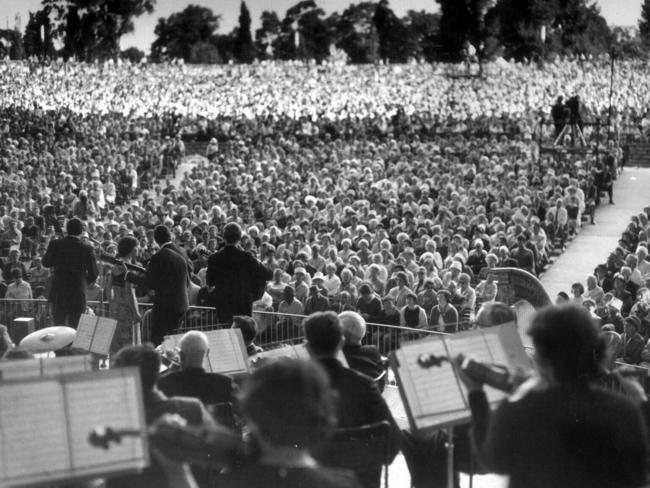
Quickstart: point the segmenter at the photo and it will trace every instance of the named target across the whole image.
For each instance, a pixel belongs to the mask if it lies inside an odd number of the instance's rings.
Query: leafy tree
[[[145,13],[152,13],[157,0],[43,0],[43,5],[57,15],[55,18],[57,25],[55,29],[58,35],[64,35],[64,52],[69,55],[75,55],[83,59],[91,60],[111,57],[116,59],[120,52],[119,45],[121,37],[134,31],[133,19]],[[78,20],[73,18],[68,22],[68,16],[78,16]]]
[[[51,57],[55,54],[55,49],[53,43],[53,38],[52,25],[49,16],[50,12],[50,8],[46,7],[34,13],[30,12],[28,21],[25,29],[25,33],[23,37],[23,42],[26,56]],[[44,33],[44,39],[41,38],[41,27],[43,27]]]
[[[256,30],[255,36],[255,40],[257,55],[258,59],[267,59],[273,57],[273,49],[272,51],[273,42],[277,39],[280,34],[281,27],[281,23],[277,15],[274,11],[263,11],[261,15],[261,27]]]
[[[10,59],[14,60],[23,59],[24,55],[24,50],[22,37],[19,32],[13,29],[0,29],[0,58],[3,58],[8,55]]]
[[[244,63],[251,63],[255,58],[255,46],[252,39],[251,30],[251,20],[250,13],[244,1],[242,1],[240,6],[239,25],[236,33],[235,46],[235,56],[238,61]]]
[[[440,43],[444,57],[453,60],[461,59],[465,44],[469,42],[478,47],[485,39],[484,21],[483,17],[491,0],[436,0],[440,6],[441,17],[440,22]]]
[[[187,62],[190,62],[192,46],[197,43],[209,42],[219,27],[220,17],[214,14],[211,9],[195,5],[190,5],[181,12],[174,13],[166,19],[160,17],[154,31],[156,38],[151,47],[151,56],[154,61],[169,59],[181,58]]]
[[[318,7],[313,0],[303,0],[287,10],[285,17],[282,22],[280,34],[273,44],[277,59],[314,59],[319,63],[329,56],[329,47],[331,40],[331,36],[324,19],[324,11]]]
[[[376,61],[378,57],[378,41],[377,34],[373,20],[375,9],[375,3],[368,1],[357,4],[351,4],[337,19],[330,15],[331,22],[336,21],[333,29],[336,47],[345,51],[351,63],[368,63]]]
[[[419,59],[423,59],[429,62],[433,61],[438,56],[439,45],[438,41],[440,24],[440,15],[436,13],[431,13],[423,11],[408,10],[407,15],[401,20],[409,32],[410,42],[415,51],[410,54]]]
[[[641,13],[640,18],[638,24],[639,32],[639,36],[643,44],[646,49],[650,48],[650,0],[644,0],[641,7]]]
[[[389,6],[388,0],[380,0],[376,7],[373,19],[374,24],[377,31],[379,42],[379,55],[381,59],[399,63],[407,61],[410,56],[414,54],[415,50],[408,28],[404,24],[395,14]]]
[[[222,59],[216,46],[210,42],[204,41],[200,41],[191,45],[190,49],[190,53],[188,61],[189,63],[198,64],[216,64],[221,63]]]
[[[129,47],[121,52],[120,57],[125,60],[129,61],[132,63],[136,64],[140,63],[145,56],[145,52],[135,47]]]
[[[555,20],[556,32],[561,44],[562,52],[566,54],[595,54],[608,51],[610,45],[611,33],[606,21],[602,16],[596,4],[587,5],[585,0],[559,0],[560,8]]]

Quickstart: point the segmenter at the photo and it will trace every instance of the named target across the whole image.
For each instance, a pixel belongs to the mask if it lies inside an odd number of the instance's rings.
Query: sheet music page
[[[395,372],[400,378],[400,386],[410,408],[417,429],[429,427],[458,418],[466,418],[469,414],[465,398],[453,367],[447,362],[443,362],[440,367],[422,368],[418,363],[418,359],[422,354],[447,357],[447,351],[442,339],[437,337],[408,343],[396,351],[396,357],[400,365]]]
[[[97,317],[92,315],[82,314],[78,324],[77,331],[72,347],[90,351],[97,322]]]
[[[498,327],[488,328],[460,333],[446,339],[452,356],[462,354],[467,357],[488,365],[493,365],[508,366],[502,346],[498,338]],[[507,396],[504,392],[490,387],[486,385],[484,388],[488,402],[492,403],[501,401]],[[462,385],[463,391],[467,394],[466,387]]]
[[[28,484],[63,476],[70,469],[70,457],[65,408],[62,386],[58,379],[41,380],[0,383],[0,486],[16,484]]]
[[[209,363],[212,372],[224,374],[245,373],[249,371],[248,358],[245,348],[243,348],[243,340],[239,340],[237,333],[241,336],[241,331],[238,329],[221,329],[207,332],[209,347]]]
[[[20,360],[0,360],[0,380],[26,379],[31,378],[37,378],[41,376],[41,364],[39,359],[22,359]]]
[[[106,356],[109,354],[110,348],[115,332],[117,325],[117,320],[105,317],[100,317],[97,321],[95,334],[92,342],[90,351],[96,354]]]
[[[146,465],[145,444],[141,437],[124,437],[119,444],[111,444],[110,449],[106,450],[91,446],[88,441],[88,435],[95,428],[107,426],[116,429],[128,429],[143,430],[145,426],[140,411],[141,407],[137,390],[140,386],[134,375],[108,374],[103,371],[93,374],[67,378],[64,387],[67,399],[72,451],[71,459],[73,468],[77,475],[138,468]]]
[[[91,355],[79,355],[77,356],[69,356],[50,358],[45,358],[41,359],[41,366],[42,376],[46,377],[55,376],[59,376],[72,373],[84,372],[93,370],[92,359]]]

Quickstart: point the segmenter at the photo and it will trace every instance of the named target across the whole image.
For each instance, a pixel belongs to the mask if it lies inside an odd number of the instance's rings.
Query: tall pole
[[[610,85],[609,96],[608,119],[608,133],[607,140],[609,145],[610,140],[611,128],[612,108],[613,90],[614,86],[615,66],[615,52],[613,46],[610,52]]]

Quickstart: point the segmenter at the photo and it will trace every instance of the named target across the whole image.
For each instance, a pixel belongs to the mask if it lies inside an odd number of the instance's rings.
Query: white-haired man
[[[353,311],[343,311],[339,316],[345,340],[342,350],[350,368],[366,375],[372,378],[378,377],[385,368],[383,364],[382,358],[377,347],[373,345],[362,345],[362,341],[365,336],[367,328],[365,319],[359,314]]]
[[[233,391],[233,383],[229,377],[216,373],[207,373],[203,367],[204,360],[209,351],[207,335],[199,331],[190,331],[185,334],[179,342],[181,369],[170,372],[160,377],[157,383],[158,388],[168,396],[180,396],[197,398],[207,405],[212,405],[224,403],[232,403]]]

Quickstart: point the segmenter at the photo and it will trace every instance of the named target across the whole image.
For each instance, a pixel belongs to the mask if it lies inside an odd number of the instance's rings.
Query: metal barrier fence
[[[35,322],[35,330],[37,330],[54,325],[50,307],[48,301],[44,299],[0,299],[0,323],[8,326],[11,333],[11,326],[14,320],[21,317],[33,318]],[[196,329],[207,329],[217,323],[216,309],[210,307],[191,306],[181,320],[181,328],[185,330]],[[109,302],[105,301],[87,301],[87,310],[98,316],[107,317],[118,319],[118,313],[111,309]],[[138,311],[142,318],[142,336],[145,341],[148,337],[150,313],[152,303],[138,303]]]

